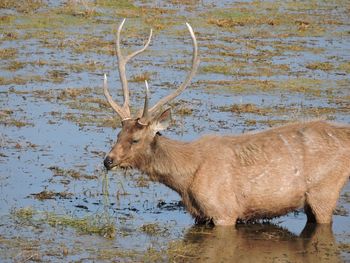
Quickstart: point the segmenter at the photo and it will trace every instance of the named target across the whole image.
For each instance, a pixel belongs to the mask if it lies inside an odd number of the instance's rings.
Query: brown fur
[[[180,194],[187,209],[198,221],[211,220],[218,225],[234,225],[237,219],[245,220],[279,216],[299,208],[304,208],[310,222],[327,223],[332,222],[332,214],[341,190],[350,175],[350,126],[320,121],[291,124],[257,133],[234,136],[205,136],[193,142],[182,142],[169,139],[154,133],[151,124],[144,126],[139,125],[137,120],[127,120],[118,136],[118,141],[108,156],[113,160],[113,166],[134,167],[149,175],[152,179],[161,182]],[[135,145],[131,143],[136,137],[138,141]]]

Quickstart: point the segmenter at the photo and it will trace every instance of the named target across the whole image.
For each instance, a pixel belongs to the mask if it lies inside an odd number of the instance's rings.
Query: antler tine
[[[145,96],[144,107],[143,111],[142,116],[143,119],[147,119],[148,117],[148,113],[149,97],[149,88],[147,80],[145,80]]]
[[[128,119],[129,117],[126,113],[112,98],[108,90],[107,77],[105,73],[104,76],[104,85],[103,83],[104,94],[107,99],[107,100],[111,106],[118,114],[122,119],[123,120]]]
[[[114,101],[109,93],[107,85],[107,79],[105,74],[104,87],[104,93],[107,99],[111,106],[120,116],[123,120],[130,119],[131,117],[130,109],[129,104],[129,94],[128,83],[126,73],[126,63],[131,59],[146,50],[150,43],[152,36],[152,29],[150,30],[150,34],[146,43],[143,48],[140,49],[125,57],[122,54],[120,46],[120,35],[124,24],[126,20],[125,17],[120,24],[117,30],[116,43],[116,51],[118,60],[118,64],[119,76],[121,81],[123,93],[124,101],[122,108]]]
[[[161,107],[181,94],[183,91],[189,85],[197,70],[199,65],[200,60],[198,56],[198,47],[196,38],[193,30],[190,24],[186,22],[186,25],[190,33],[192,39],[193,45],[192,70],[191,68],[191,70],[187,76],[185,80],[174,92],[163,98],[150,109],[149,110],[149,114],[153,114],[158,111]]]
[[[128,84],[126,74],[126,70],[125,66],[127,61],[126,61],[121,52],[120,43],[120,34],[126,19],[124,18],[120,24],[117,31],[116,44],[116,50],[118,61],[119,76],[121,81],[123,92],[124,102],[122,107],[128,117],[127,118],[131,117],[129,105],[129,95]]]
[[[147,41],[143,48],[139,49],[141,50],[136,51],[129,55],[125,58],[126,62],[127,62],[134,57],[141,53],[147,49],[151,41],[152,36],[153,32],[152,28],[151,30],[150,28],[150,33]]]

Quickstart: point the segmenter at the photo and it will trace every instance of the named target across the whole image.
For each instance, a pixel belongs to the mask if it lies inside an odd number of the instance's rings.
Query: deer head
[[[147,157],[152,155],[156,137],[159,136],[159,132],[167,128],[171,120],[171,112],[169,107],[164,110],[164,106],[183,92],[183,91],[190,83],[197,70],[199,63],[197,42],[192,28],[187,22],[186,24],[191,36],[193,44],[193,48],[192,67],[185,80],[175,91],[158,101],[153,107],[149,108],[149,89],[147,81],[145,81],[145,98],[142,113],[132,118],[129,106],[129,94],[128,83],[126,75],[126,63],[131,59],[144,51],[149,46],[152,36],[152,28],[150,31],[149,37],[143,48],[132,53],[124,57],[121,52],[120,45],[120,34],[125,21],[125,18],[118,27],[116,41],[116,50],[118,61],[119,74],[123,91],[124,103],[120,106],[113,100],[108,90],[107,81],[107,75],[104,76],[104,93],[110,105],[121,118],[122,128],[117,137],[117,141],[110,152],[106,157],[104,161],[105,167],[109,170],[116,167],[127,168],[127,167],[140,168]]]

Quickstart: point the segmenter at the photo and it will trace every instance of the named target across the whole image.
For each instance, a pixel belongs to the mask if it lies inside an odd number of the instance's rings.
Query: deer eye
[[[141,140],[137,139],[133,139],[132,142],[132,144],[136,144]]]

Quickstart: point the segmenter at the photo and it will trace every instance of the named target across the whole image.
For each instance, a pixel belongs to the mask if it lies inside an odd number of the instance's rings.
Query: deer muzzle
[[[111,170],[115,165],[113,159],[111,157],[107,156],[104,160],[104,162],[103,162],[105,167],[107,170]]]

